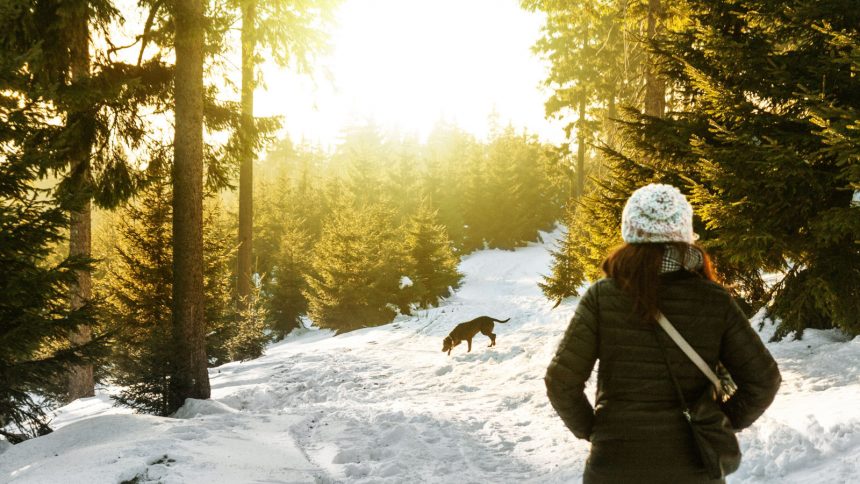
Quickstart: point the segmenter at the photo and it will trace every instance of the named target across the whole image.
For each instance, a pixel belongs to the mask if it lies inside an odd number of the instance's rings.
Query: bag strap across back
[[[695,350],[689,344],[662,313],[658,311],[658,322],[661,327],[674,342],[697,367],[714,385],[719,390],[722,386],[720,380],[714,372]]]
[[[667,351],[656,329],[654,329],[653,334],[662,352],[667,369],[677,396],[683,409],[682,412],[689,422],[691,418],[689,407],[683,394],[683,391],[672,369],[672,365]]]

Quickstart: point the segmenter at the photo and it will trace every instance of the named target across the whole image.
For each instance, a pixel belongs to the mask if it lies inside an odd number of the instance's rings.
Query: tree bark
[[[606,135],[607,145],[613,149],[617,149],[617,119],[618,117],[616,96],[615,92],[618,92],[614,89],[607,99],[607,106],[606,115],[604,121],[604,128]]]
[[[580,94],[578,106],[577,137],[577,160],[576,171],[575,196],[580,199],[583,197],[585,184],[585,168],[586,146],[586,112],[588,97],[588,90],[584,86],[580,85]],[[582,51],[585,52],[587,48],[589,40],[589,29],[585,28],[583,33],[582,44]],[[581,84],[585,80],[580,80]]]
[[[582,198],[584,194],[585,178],[585,161],[586,151],[585,128],[586,93],[583,90],[579,102],[579,118],[577,124],[578,151],[577,152],[576,179],[576,188],[575,193],[577,198]]]
[[[607,107],[605,116],[603,129],[606,134],[606,143],[612,150],[618,150],[618,135],[617,120],[618,116],[617,107],[617,89],[613,89],[609,95],[607,101]],[[597,177],[602,178],[606,169],[605,164],[601,162],[596,164]]]
[[[645,77],[646,84],[645,89],[644,111],[646,115],[658,117],[663,117],[665,110],[665,94],[666,88],[664,79],[658,75],[655,63],[655,56],[649,53],[646,66]],[[648,0],[647,29],[647,37],[649,41],[655,38],[658,27],[658,23],[662,20],[664,15],[660,0]]]
[[[90,159],[92,147],[91,138],[87,137],[81,140],[70,164],[70,175],[75,181],[75,197],[79,197],[70,215],[69,256],[90,258],[92,254],[91,243],[91,206],[89,185],[90,181]],[[83,5],[78,10],[71,26],[70,44],[71,60],[70,68],[72,79],[77,82],[90,76],[89,31],[87,6]],[[93,366],[89,364],[70,366],[66,381],[66,397],[68,402],[81,398],[94,396]],[[76,282],[71,286],[70,302],[72,310],[80,309],[92,298],[92,282],[90,270],[79,270],[76,274]],[[85,324],[69,336],[70,343],[75,346],[85,344],[91,341],[91,328]],[[81,113],[69,113],[69,120],[80,120]]]
[[[242,53],[241,120],[240,118],[239,136],[241,155],[239,181],[239,232],[237,296],[240,310],[247,308],[251,282],[253,239],[253,167],[255,155],[254,142],[256,136],[253,112],[254,102],[254,69],[255,65],[254,52],[256,41],[255,27],[256,19],[256,0],[243,0],[242,5],[242,31],[241,35]]]
[[[170,406],[171,412],[182,406],[187,398],[208,399],[210,395],[205,340],[205,326],[203,302],[203,242],[202,219],[203,151],[203,77],[204,49],[204,0],[175,0],[175,119],[173,185],[173,322],[174,363],[170,384]]]

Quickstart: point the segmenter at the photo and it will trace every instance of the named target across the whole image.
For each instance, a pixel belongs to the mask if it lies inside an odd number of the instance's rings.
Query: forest
[[[311,327],[345,334],[438,307],[463,285],[462,260],[479,250],[514,250],[543,242],[542,234],[563,229],[539,285],[547,307],[557,306],[603,275],[599,266],[609,250],[621,243],[621,212],[631,192],[650,182],[679,186],[695,208],[695,233],[713,258],[721,280],[750,317],[763,310],[774,341],[802,339],[806,330],[836,330],[852,338],[860,332],[860,9],[853,0],[635,0],[521,0],[518,7],[543,19],[531,51],[544,62],[545,117],[562,124],[564,142],[554,143],[499,116],[487,115],[488,135],[480,136],[440,118],[425,137],[364,121],[345,127],[333,147],[289,137],[279,116],[255,116],[255,94],[263,85],[266,64],[310,76],[326,53],[340,0],[0,0],[0,265],[0,436],[12,445],[51,432],[50,412],[110,384],[113,404],[156,416],[174,415],[188,400],[210,398],[210,368],[261,357],[269,344]]]

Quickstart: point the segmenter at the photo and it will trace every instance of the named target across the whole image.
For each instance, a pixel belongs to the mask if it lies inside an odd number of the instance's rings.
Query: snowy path
[[[114,483],[136,478],[136,482],[367,483],[460,482],[464,483],[579,482],[588,446],[570,436],[546,401],[542,376],[576,303],[572,300],[553,310],[536,285],[551,261],[545,246],[535,245],[515,251],[482,251],[466,258],[460,268],[466,275],[465,285],[442,306],[384,326],[333,337],[326,331],[306,331],[268,349],[266,356],[250,362],[229,364],[211,371],[213,401],[190,401],[176,420],[136,415],[109,406],[105,396],[82,400],[60,410],[54,434],[22,444],[0,455],[0,482],[51,482]],[[811,331],[804,341],[770,344],[786,380],[774,406],[757,425],[741,434],[745,463],[729,482],[860,482],[860,338],[841,342],[836,332]],[[458,323],[483,314],[512,321],[496,325],[497,347],[487,349],[488,339],[478,334],[470,354],[463,343],[449,356],[441,352],[442,338]]]

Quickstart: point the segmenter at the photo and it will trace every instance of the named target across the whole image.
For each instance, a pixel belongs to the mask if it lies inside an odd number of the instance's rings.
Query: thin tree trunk
[[[82,144],[76,152],[71,163],[71,176],[75,180],[77,195],[82,198],[76,209],[71,211],[70,218],[69,253],[71,257],[91,258],[91,205],[89,192],[91,143],[87,140],[79,140]],[[77,82],[90,75],[88,8],[84,5],[78,10],[73,27],[74,31],[71,36],[71,72],[73,80]],[[93,367],[89,364],[71,366],[66,378],[67,401],[94,395]],[[92,283],[90,270],[78,270],[75,283],[71,286],[70,303],[73,310],[83,307],[92,297]],[[70,343],[74,345],[87,344],[91,339],[91,327],[84,325],[69,336]],[[80,119],[76,113],[70,113],[69,120]]]
[[[580,199],[584,196],[585,178],[586,136],[586,111],[588,96],[588,90],[580,85],[580,94],[578,110],[577,133],[577,156],[575,196]],[[583,33],[582,44],[582,51],[585,52],[589,41],[589,29],[585,28]]]
[[[607,109],[604,121],[604,130],[606,134],[606,142],[609,147],[614,150],[618,150],[618,140],[617,117],[618,117],[616,95],[617,90],[613,89],[607,100]],[[597,177],[602,179],[605,169],[604,163],[600,162],[597,165]]]
[[[204,0],[175,0],[175,124],[173,182],[173,336],[175,361],[171,378],[170,408],[173,412],[183,405],[186,398],[208,399],[210,395],[205,340],[205,326],[203,300],[203,263],[202,202],[203,162],[203,73],[204,51]]]
[[[609,96],[607,100],[607,109],[604,124],[604,128],[606,135],[607,145],[613,149],[617,149],[616,142],[617,144],[617,118],[618,116],[615,91],[613,88],[613,92]]]
[[[585,162],[586,150],[585,127],[586,93],[582,92],[579,102],[579,118],[577,124],[578,151],[577,152],[576,179],[576,197],[580,198],[584,195],[585,177]]]
[[[253,168],[255,153],[253,142],[256,136],[253,113],[254,97],[254,48],[255,44],[256,0],[243,0],[242,5],[242,31],[241,35],[242,59],[241,115],[239,137],[241,148],[241,156],[239,182],[239,224],[238,273],[237,290],[239,309],[246,309],[250,292],[253,240]]]
[[[666,91],[665,82],[657,73],[654,55],[649,54],[646,67],[645,78],[646,86],[645,90],[644,111],[646,115],[662,117],[665,111],[665,93]],[[649,41],[654,38],[656,34],[658,26],[658,22],[663,19],[663,12],[660,0],[648,0],[647,29],[647,37]]]

